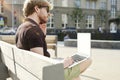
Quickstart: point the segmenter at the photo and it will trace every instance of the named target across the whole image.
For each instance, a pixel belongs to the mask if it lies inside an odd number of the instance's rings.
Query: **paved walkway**
[[[92,64],[81,76],[82,80],[120,80],[120,50],[110,49],[103,49],[93,48],[91,49],[92,55],[92,60],[93,60]],[[73,55],[76,51],[77,53],[77,48],[75,47],[65,47],[63,44],[63,42],[58,42],[58,50],[57,50],[59,58],[60,57],[65,58],[65,57]],[[49,52],[53,52],[55,51],[51,51]],[[11,80],[10,78],[9,80]]]
[[[91,66],[81,75],[82,79],[83,80],[120,80],[120,50],[110,49],[103,49],[93,48],[91,49],[92,55],[92,59],[93,61]],[[64,58],[73,54],[76,52],[77,52],[77,48],[75,47],[63,47],[65,46],[61,43],[58,43],[58,55],[59,57],[63,57]]]

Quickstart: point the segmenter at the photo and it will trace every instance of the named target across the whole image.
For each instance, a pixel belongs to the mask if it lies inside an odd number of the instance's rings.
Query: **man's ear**
[[[35,6],[34,8],[36,13],[37,12],[38,12],[39,9],[38,6]]]

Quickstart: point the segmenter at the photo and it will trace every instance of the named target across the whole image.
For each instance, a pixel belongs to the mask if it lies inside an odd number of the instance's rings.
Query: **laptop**
[[[74,61],[74,63],[68,67],[70,68],[84,61],[91,56],[91,34],[89,33],[78,33],[77,36],[77,54],[76,52],[73,56],[72,54],[72,57]]]

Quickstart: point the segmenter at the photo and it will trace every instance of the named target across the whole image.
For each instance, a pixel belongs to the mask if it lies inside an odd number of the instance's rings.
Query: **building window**
[[[86,1],[86,8],[89,9],[95,9],[96,7],[96,1],[88,1],[90,0]]]
[[[80,24],[79,20],[75,20],[75,26],[78,30],[80,28]]]
[[[106,2],[101,2],[100,5],[100,9],[106,9],[107,5],[106,7]]]
[[[89,1],[86,1],[86,8],[89,9],[90,3]]]
[[[116,5],[116,0],[111,0],[111,5]]]
[[[97,2],[93,1],[91,3],[91,9],[95,9],[96,7],[96,3]]]
[[[115,8],[111,8],[111,17],[114,18],[115,18],[116,14],[116,9]]]
[[[4,11],[3,4],[3,0],[1,0],[0,3],[0,13],[3,13]]]
[[[75,0],[75,7],[80,8],[80,0]]]
[[[92,15],[88,15],[86,18],[86,28],[89,29],[93,29],[94,27],[94,16]]]
[[[111,18],[115,18],[116,17],[117,5],[117,0],[111,0]]]
[[[62,7],[68,7],[68,0],[62,0]]]
[[[47,26],[49,28],[54,28],[54,23],[53,16],[50,16],[48,21]]]
[[[67,26],[68,21],[67,18],[67,14],[62,14],[62,28],[66,28]]]
[[[18,1],[14,0],[13,4],[17,4],[17,2]]]

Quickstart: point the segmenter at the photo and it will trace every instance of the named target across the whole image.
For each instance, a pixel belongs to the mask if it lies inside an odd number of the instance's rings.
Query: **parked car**
[[[0,29],[4,28],[2,27],[4,26],[0,26]]]
[[[62,30],[63,35],[66,36],[67,33],[71,39],[76,39],[77,37],[77,31],[75,27],[66,27],[66,28]]]
[[[0,35],[13,35],[17,32],[16,31],[14,28],[10,27],[2,27],[4,28],[0,29]]]
[[[66,33],[67,32],[76,32],[77,31],[75,27],[66,27],[66,28],[61,31]]]

